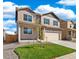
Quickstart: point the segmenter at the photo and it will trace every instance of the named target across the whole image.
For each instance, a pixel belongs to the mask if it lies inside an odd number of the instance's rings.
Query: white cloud
[[[4,22],[3,26],[5,26],[3,28],[5,29],[3,30],[10,32],[8,31],[12,32],[16,32],[16,28],[17,30],[16,25],[16,24],[15,20],[5,20],[7,21],[2,21]]]
[[[5,31],[6,35],[7,34],[15,35],[15,32],[9,31]]]
[[[6,21],[2,21],[4,22],[4,26],[8,25],[8,26],[17,24],[15,22],[15,20],[8,20]]]
[[[61,0],[55,3],[60,4],[68,6],[72,6],[76,5],[76,0]]]
[[[15,11],[15,9],[16,5],[14,3],[10,2],[3,2],[3,12],[11,12]]]
[[[7,31],[16,32],[17,30],[15,27],[13,28],[8,27],[4,27],[4,30]]]
[[[2,29],[7,30],[10,28],[4,26],[5,27]]]
[[[35,11],[34,9],[35,12],[43,14],[43,13],[54,12],[59,18],[64,19],[72,19],[76,17],[75,13],[71,10],[69,9],[65,9],[57,7],[53,7],[49,5],[41,5],[37,7]]]
[[[15,18],[15,15],[5,14],[2,16],[5,18]]]
[[[15,3],[9,2],[3,2],[3,18],[5,18],[4,20],[3,22],[5,23],[3,23],[4,29],[7,31],[4,31],[10,34],[12,33],[13,34],[16,30],[15,15],[15,7],[22,8],[26,7],[31,8],[27,5],[16,5]],[[5,20],[5,19],[9,19],[7,20]],[[12,20],[11,21],[11,19],[12,19]]]
[[[5,33],[10,34],[11,34],[15,33],[17,29],[15,27],[13,28],[8,27],[4,27]]]
[[[18,7],[18,8],[24,8],[25,7],[31,8],[28,6],[27,5],[16,5],[15,3],[12,3],[12,2],[3,2],[3,12],[4,14],[3,15],[4,18],[8,18],[9,17],[11,18],[12,17],[12,18],[15,17],[15,7]],[[8,14],[8,13],[11,13],[11,14]],[[13,13],[13,14],[12,14]],[[13,16],[13,17],[12,16]]]

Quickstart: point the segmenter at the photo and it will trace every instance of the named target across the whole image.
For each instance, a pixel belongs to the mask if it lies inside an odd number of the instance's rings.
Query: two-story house
[[[21,42],[25,42],[29,40],[30,41],[34,40],[38,40],[39,36],[39,34],[37,30],[37,26],[38,28],[40,26],[41,28],[41,30],[43,34],[43,40],[49,40],[47,41],[56,40],[61,40],[62,38],[62,29],[60,27],[60,19],[52,12],[51,12],[44,14],[41,15],[36,13],[30,9],[28,8],[19,8],[21,9],[16,8],[16,19],[17,25],[18,37],[18,41]],[[36,21],[40,21],[39,22],[40,25],[39,26],[37,25]]]
[[[76,24],[75,23],[71,21],[67,21],[61,20],[60,22],[60,26],[63,30],[62,31],[62,39],[65,40],[76,40]]]

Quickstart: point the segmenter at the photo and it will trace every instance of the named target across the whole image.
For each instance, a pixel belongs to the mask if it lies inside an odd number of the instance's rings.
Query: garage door
[[[47,41],[55,40],[59,40],[59,32],[50,32],[52,33],[48,32],[45,32],[45,39],[49,40]]]

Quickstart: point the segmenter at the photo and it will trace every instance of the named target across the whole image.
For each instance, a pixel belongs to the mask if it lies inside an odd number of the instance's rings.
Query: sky
[[[60,19],[67,20],[69,19],[70,20],[76,21],[76,1],[74,0],[4,0],[3,3],[3,18],[4,26],[3,26],[5,30],[6,33],[10,34],[14,34],[15,31],[16,33],[16,24],[15,19],[16,21],[15,14],[15,7],[22,8],[26,7],[30,8],[37,13],[44,14],[42,13],[54,12]]]

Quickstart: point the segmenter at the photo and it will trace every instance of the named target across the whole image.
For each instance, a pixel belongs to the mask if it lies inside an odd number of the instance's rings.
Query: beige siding
[[[41,19],[41,24],[47,26],[53,27],[56,28],[60,28],[60,22],[55,18],[54,17],[42,16]],[[48,24],[44,24],[44,18],[48,18],[50,23],[49,22],[49,26]],[[58,22],[58,26],[54,26],[53,24],[53,20],[57,21]]]
[[[70,21],[67,21],[67,28],[74,29],[73,28],[74,24]],[[71,25],[71,28],[70,27]]]
[[[67,27],[67,22],[63,20],[61,20],[60,23],[60,28],[62,28],[66,29]],[[64,25],[64,26],[63,27],[63,25]]]
[[[24,14],[31,15],[32,17],[32,23],[35,23],[36,17],[36,15],[32,13],[30,13],[26,11],[23,10],[21,11],[22,10],[18,11],[18,21],[28,22],[23,20],[25,19],[22,18],[24,18]]]
[[[29,26],[25,27],[21,27],[21,39],[35,39],[33,40],[37,39],[37,35],[36,28],[28,27]],[[24,28],[32,28],[32,34],[24,34],[23,30],[24,32]]]

